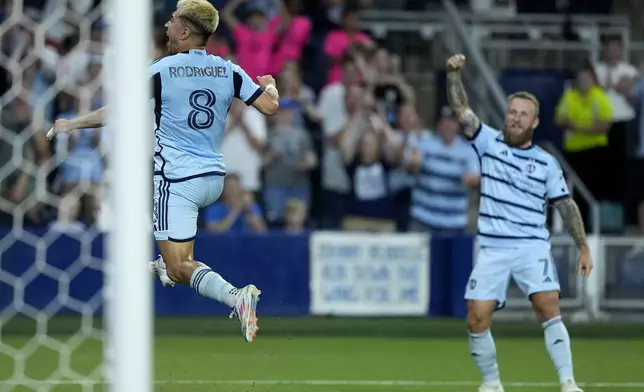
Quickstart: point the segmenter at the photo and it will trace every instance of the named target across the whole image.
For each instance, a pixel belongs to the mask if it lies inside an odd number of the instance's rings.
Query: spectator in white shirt
[[[629,128],[628,124],[635,118],[635,111],[628,99],[629,92],[638,73],[636,68],[622,59],[622,44],[619,38],[611,37],[604,42],[602,58],[594,67],[598,82],[608,94],[611,103],[613,116],[609,137],[609,154],[610,158],[607,163],[611,165],[610,172],[615,173],[614,184],[606,187],[612,190],[611,194],[607,196],[608,200],[619,201],[623,194],[625,182],[624,175],[626,167],[626,134]]]
[[[630,131],[629,145],[630,150],[627,174],[627,184],[625,201],[627,224],[636,224],[640,235],[644,235],[644,125],[644,59],[640,63],[640,73],[631,90],[629,97],[629,101],[633,104],[636,109],[637,115],[635,122]]]
[[[322,119],[322,128],[324,136],[322,170],[322,187],[324,191],[323,214],[324,219],[321,223],[324,228],[331,229],[339,228],[346,212],[347,203],[350,191],[350,182],[344,165],[339,147],[346,132],[350,117],[348,106],[356,104],[349,93],[349,87],[355,84],[358,79],[357,65],[351,56],[345,55],[342,60],[343,72],[343,78],[341,82],[329,84],[322,91],[320,95],[320,112]]]
[[[267,137],[267,126],[265,116],[252,107],[247,107],[242,101],[235,101],[231,107],[227,122],[227,130],[222,144],[221,151],[225,159],[227,172],[238,174],[243,190],[258,193],[261,189],[261,156]]]
[[[412,193],[412,188],[416,181],[415,176],[409,172],[406,162],[400,165],[389,174],[390,189],[393,195],[395,215],[397,231],[404,232],[408,230],[410,219],[410,209]],[[429,131],[422,127],[416,108],[411,104],[405,104],[400,107],[397,116],[399,126],[396,134],[403,150],[408,152],[408,156],[419,144],[422,138],[429,136]]]

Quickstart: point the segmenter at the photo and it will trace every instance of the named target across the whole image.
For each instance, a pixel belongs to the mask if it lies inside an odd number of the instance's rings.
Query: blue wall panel
[[[19,236],[5,230],[0,235],[3,250],[0,256],[0,312],[25,311],[20,307],[22,302],[28,307],[26,311],[46,309],[53,313],[78,312],[89,303],[95,312],[100,313],[102,304],[104,239],[102,235],[87,233],[81,238],[40,231],[24,232]],[[263,235],[223,235],[201,234],[196,239],[195,259],[206,263],[237,287],[252,283],[263,290],[260,305],[261,315],[278,316],[305,315],[309,313],[310,294],[309,287],[309,236],[274,233]],[[472,237],[432,237],[430,252],[430,315],[463,317],[465,312],[464,289],[472,264]],[[222,315],[230,313],[224,306],[196,295],[188,286],[163,287],[156,281],[155,286],[155,311],[157,315]],[[146,263],[150,260],[131,260],[131,263]],[[16,282],[13,277],[20,277]]]

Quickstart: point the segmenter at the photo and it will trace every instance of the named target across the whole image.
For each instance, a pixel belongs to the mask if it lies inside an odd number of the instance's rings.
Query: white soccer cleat
[[[175,282],[170,279],[167,273],[167,270],[164,262],[162,256],[159,255],[158,259],[150,263],[150,268],[153,274],[158,277],[164,287],[168,285],[172,287],[175,285]]]
[[[578,386],[574,380],[568,379],[570,380],[564,380],[561,384],[561,392],[583,392],[583,390]]]
[[[247,342],[252,342],[255,338],[258,330],[256,310],[261,291],[253,285],[249,285],[239,290],[236,306],[231,313],[229,318],[232,318],[236,315],[239,319],[241,323],[242,334]]]
[[[484,383],[479,387],[478,392],[504,392],[504,388],[500,382],[495,382],[493,383]]]

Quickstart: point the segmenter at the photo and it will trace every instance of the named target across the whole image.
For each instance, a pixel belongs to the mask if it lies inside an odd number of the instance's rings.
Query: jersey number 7
[[[196,130],[202,130],[210,128],[214,125],[215,115],[213,108],[216,103],[216,97],[214,91],[207,89],[200,89],[192,92],[189,98],[189,105],[193,108],[188,115],[188,124],[191,129]]]

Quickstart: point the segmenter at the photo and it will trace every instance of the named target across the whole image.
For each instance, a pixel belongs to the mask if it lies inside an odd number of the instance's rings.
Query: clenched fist
[[[457,55],[452,56],[448,59],[446,63],[447,71],[451,72],[454,71],[459,71],[465,64],[466,59],[464,55],[460,54],[455,54]]]
[[[275,79],[270,75],[267,75],[263,76],[257,76],[257,79],[259,86],[265,89],[268,85],[272,85],[275,86]]]
[[[72,121],[64,119],[60,119],[55,121],[54,125],[47,134],[46,136],[50,141],[54,138],[56,134],[63,133],[68,133],[75,129]]]

